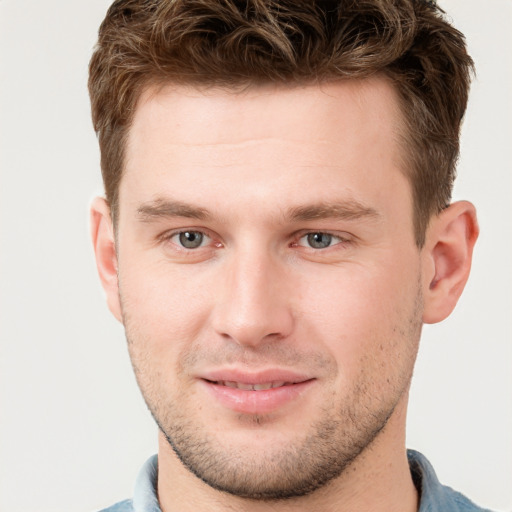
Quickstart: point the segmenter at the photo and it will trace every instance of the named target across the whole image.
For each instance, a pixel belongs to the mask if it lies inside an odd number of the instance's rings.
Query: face
[[[336,478],[380,436],[407,394],[421,328],[422,305],[420,253],[414,242],[410,185],[401,170],[398,140],[400,117],[394,92],[384,79],[292,88],[256,88],[241,93],[174,87],[146,91],[139,104],[129,136],[125,173],[120,184],[117,244],[120,309],[125,326],[131,358],[142,393],[163,434],[183,464],[212,487],[237,495],[264,500],[303,495]]]

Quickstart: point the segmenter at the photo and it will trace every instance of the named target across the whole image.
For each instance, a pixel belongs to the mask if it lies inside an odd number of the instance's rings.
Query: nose
[[[292,300],[287,272],[282,262],[277,261],[264,251],[248,251],[244,254],[234,254],[226,263],[220,279],[216,303],[213,312],[213,327],[218,334],[246,347],[255,347],[263,343],[284,339],[292,332],[294,320],[291,306]]]

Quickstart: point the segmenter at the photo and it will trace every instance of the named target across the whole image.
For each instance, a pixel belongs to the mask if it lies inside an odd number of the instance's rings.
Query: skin
[[[414,511],[419,500],[408,470],[405,448],[405,423],[408,391],[423,322],[439,322],[451,312],[467,280],[477,229],[474,207],[468,202],[456,202],[431,221],[423,249],[414,243],[411,187],[400,166],[402,148],[397,142],[402,123],[394,89],[382,78],[293,88],[258,87],[240,93],[169,86],[145,91],[138,104],[128,141],[126,165],[119,192],[119,218],[115,236],[106,201],[97,198],[92,207],[92,230],[99,271],[111,311],[125,326],[130,354],[139,386],[160,428],[158,492],[162,510],[381,510]],[[268,409],[255,390],[241,394],[241,409],[219,399],[219,385],[207,380],[219,370],[244,383],[254,378],[287,372],[307,384],[288,386],[296,393]],[[203,241],[197,248],[183,248],[184,231]]]

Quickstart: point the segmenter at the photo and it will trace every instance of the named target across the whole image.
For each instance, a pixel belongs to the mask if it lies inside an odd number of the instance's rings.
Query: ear
[[[119,296],[117,256],[115,246],[115,239],[110,210],[108,203],[104,198],[98,197],[93,200],[90,210],[90,227],[97,268],[102,285],[106,293],[108,306],[110,310],[117,319],[122,323],[122,316]]]
[[[473,249],[479,233],[475,207],[467,201],[461,201],[452,204],[431,221],[428,229],[424,248],[423,269],[424,307],[423,319],[424,323],[436,323],[445,319],[453,310],[463,290],[469,276],[471,265]]]

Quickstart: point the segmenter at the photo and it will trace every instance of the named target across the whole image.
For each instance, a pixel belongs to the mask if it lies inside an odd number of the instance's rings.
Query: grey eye
[[[333,236],[327,233],[316,232],[318,233],[311,233],[307,235],[307,241],[310,247],[317,249],[322,249],[326,248],[330,246],[332,242]]]
[[[180,244],[185,248],[190,249],[194,249],[199,247],[203,244],[204,237],[203,233],[196,231],[187,231],[181,232],[178,236]]]

